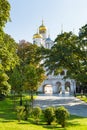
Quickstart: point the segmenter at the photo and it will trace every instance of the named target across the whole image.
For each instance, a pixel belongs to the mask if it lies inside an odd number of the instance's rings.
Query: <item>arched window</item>
[[[68,92],[70,92],[70,82],[67,81],[65,84],[65,90]]]

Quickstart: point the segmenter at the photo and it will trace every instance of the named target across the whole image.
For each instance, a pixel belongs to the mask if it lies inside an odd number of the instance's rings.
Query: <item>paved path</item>
[[[62,106],[62,105],[66,107],[69,111],[71,114],[80,116],[87,117],[87,104],[80,100],[72,96],[66,95],[60,96],[62,95],[39,95],[34,102],[34,106],[39,106],[43,109],[49,106]]]

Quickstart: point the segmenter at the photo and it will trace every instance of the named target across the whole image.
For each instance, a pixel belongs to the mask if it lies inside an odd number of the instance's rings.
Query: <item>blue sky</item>
[[[10,15],[12,22],[7,23],[5,27],[5,32],[9,34],[14,38],[17,43],[18,41],[23,39],[27,41],[32,42],[33,33],[34,35],[37,31],[37,28],[41,25],[42,19],[43,17],[44,23],[48,29],[49,30],[51,39],[54,40],[56,37],[61,31],[61,27],[63,24],[63,31],[68,31],[66,32],[73,31],[74,29],[74,33],[78,34],[79,28],[86,24],[87,24],[87,0],[9,0],[11,7]]]

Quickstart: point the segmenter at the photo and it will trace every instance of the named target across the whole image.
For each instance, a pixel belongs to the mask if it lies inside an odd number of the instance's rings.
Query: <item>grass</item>
[[[61,126],[56,124],[54,121],[51,126],[47,125],[46,124],[43,120],[40,121],[38,125],[37,126],[34,122],[34,119],[33,118],[29,118],[28,121],[23,121],[22,119],[19,123],[16,117],[16,112],[15,114],[13,102],[11,99],[7,98],[6,100],[2,101],[0,101],[0,130],[87,130],[87,118],[80,117],[73,115],[73,116],[71,115],[67,122],[67,124],[66,128],[61,128]]]
[[[87,94],[86,96],[84,95],[81,96],[82,95],[80,95],[76,97],[83,101],[87,103]]]

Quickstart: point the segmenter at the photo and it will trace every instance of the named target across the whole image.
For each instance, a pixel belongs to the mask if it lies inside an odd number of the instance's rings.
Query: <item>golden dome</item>
[[[41,35],[37,33],[33,35],[33,39],[38,38],[42,38],[42,35]]]
[[[43,21],[42,19],[42,24],[39,28],[39,32],[42,31],[46,31],[47,29],[45,25],[44,27]]]
[[[48,29],[43,25],[42,24],[39,28],[39,31],[46,31]]]

